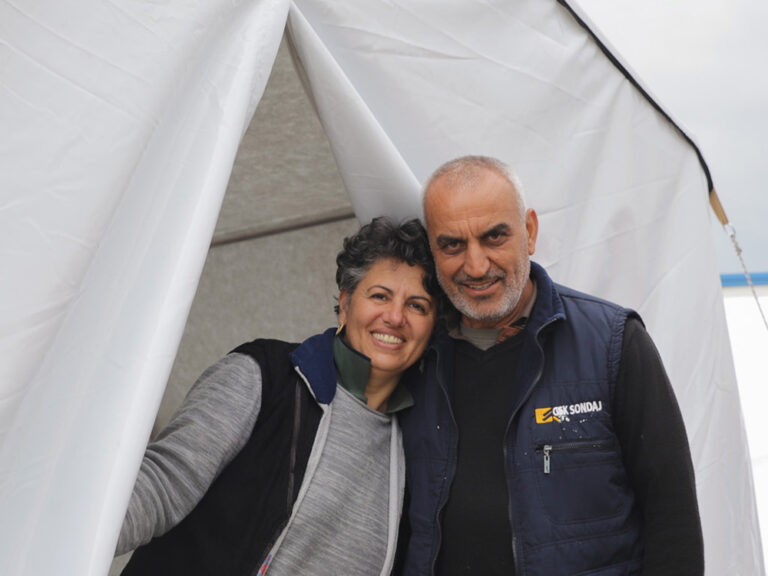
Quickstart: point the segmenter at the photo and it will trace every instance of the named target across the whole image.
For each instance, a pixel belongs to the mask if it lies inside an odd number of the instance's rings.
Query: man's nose
[[[470,243],[467,247],[465,254],[465,259],[463,267],[465,274],[473,278],[480,278],[485,276],[489,270],[490,266],[490,262],[483,248],[475,243]]]

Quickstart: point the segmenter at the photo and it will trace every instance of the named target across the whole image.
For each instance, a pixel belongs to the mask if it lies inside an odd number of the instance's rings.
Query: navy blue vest
[[[589,574],[604,576],[633,574],[641,570],[643,550],[640,518],[624,467],[613,425],[613,390],[618,374],[624,326],[628,315],[634,313],[596,298],[554,285],[541,267],[533,263],[531,273],[537,285],[537,300],[525,333],[517,374],[509,380],[516,389],[504,448],[509,494],[509,513],[513,536],[512,546],[518,575]],[[458,434],[449,401],[453,377],[453,342],[445,334],[437,337],[425,360],[426,383],[412,388],[416,406],[400,416],[406,454],[410,502],[408,514],[411,535],[405,558],[404,574],[432,574],[440,543],[440,511],[446,502],[455,470]]]

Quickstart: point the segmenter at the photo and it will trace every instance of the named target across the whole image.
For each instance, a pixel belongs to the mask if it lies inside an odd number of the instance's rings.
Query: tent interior
[[[335,324],[335,258],[344,237],[354,232],[358,224],[323,130],[295,71],[287,45],[283,39],[264,94],[239,148],[205,265],[158,418],[158,427],[164,424],[189,387],[205,368],[239,344],[257,337],[271,337],[297,342]]]

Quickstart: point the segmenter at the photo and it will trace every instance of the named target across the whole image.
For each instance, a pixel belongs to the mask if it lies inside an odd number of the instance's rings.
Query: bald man
[[[413,388],[415,407],[401,417],[410,500],[402,535],[405,575],[460,575],[703,575],[703,546],[690,450],[678,405],[657,351],[636,312],[553,283],[543,268],[532,262],[539,226],[535,210],[526,209],[521,183],[508,166],[493,158],[472,156],[456,159],[437,169],[424,188],[425,219],[441,285],[456,311],[436,337],[423,362],[427,384]]]

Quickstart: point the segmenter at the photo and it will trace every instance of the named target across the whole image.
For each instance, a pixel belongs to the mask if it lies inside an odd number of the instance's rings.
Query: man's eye
[[[452,241],[447,241],[443,243],[441,247],[443,251],[450,252],[455,252],[459,250],[461,246],[461,242],[457,240],[450,240]]]
[[[375,293],[371,295],[372,300],[373,299],[382,300],[386,300],[386,295],[382,293]]]

